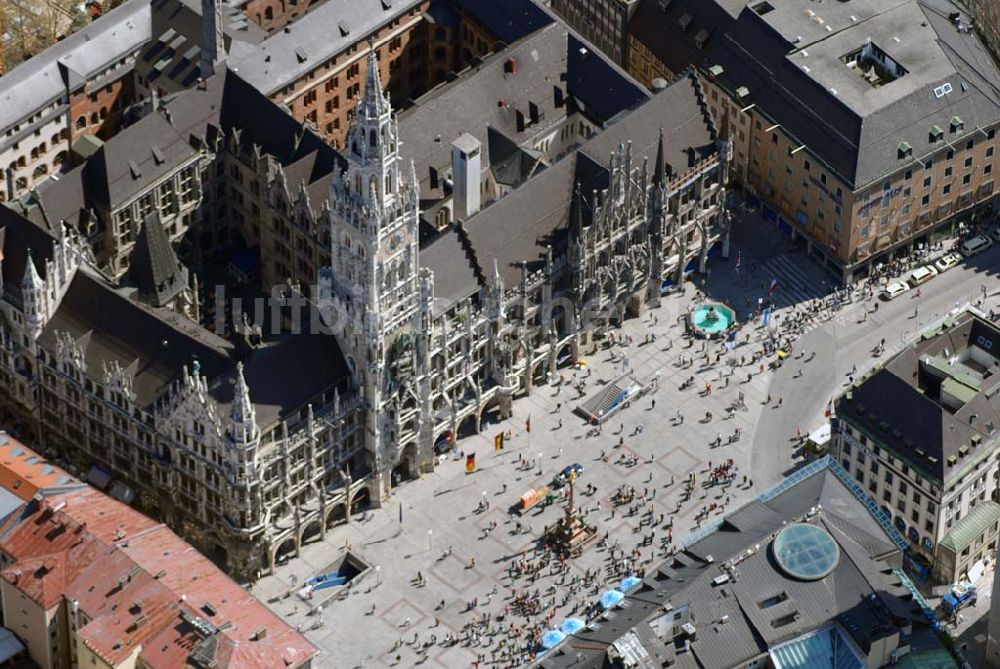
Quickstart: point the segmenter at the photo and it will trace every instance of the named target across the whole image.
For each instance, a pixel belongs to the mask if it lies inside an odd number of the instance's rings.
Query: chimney
[[[225,57],[225,49],[223,33],[223,21],[221,11],[221,0],[202,0],[203,41],[201,47],[200,75],[204,80],[215,74],[215,68]]]
[[[452,143],[452,171],[454,187],[453,193],[454,201],[454,218],[464,220],[470,217],[479,211],[481,207],[480,189],[481,173],[481,143],[474,137],[468,133],[464,133]]]

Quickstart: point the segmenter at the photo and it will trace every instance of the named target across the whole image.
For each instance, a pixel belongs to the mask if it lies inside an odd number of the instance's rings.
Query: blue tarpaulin
[[[571,635],[576,633],[585,627],[586,625],[584,621],[578,618],[571,617],[566,619],[560,626],[560,631],[567,635]]]
[[[552,629],[554,630],[549,630],[542,634],[540,642],[543,649],[547,650],[556,646],[566,638],[566,634],[559,630]]]
[[[624,594],[618,590],[610,590],[601,594],[599,601],[601,606],[605,609],[608,609],[613,607],[619,603],[624,599]]]

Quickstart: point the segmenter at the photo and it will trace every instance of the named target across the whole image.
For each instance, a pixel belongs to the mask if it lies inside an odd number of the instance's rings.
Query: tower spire
[[[375,119],[390,111],[390,106],[387,93],[383,92],[381,81],[377,51],[375,47],[374,36],[369,36],[369,50],[364,97],[362,101],[367,117],[371,119]]]
[[[32,256],[31,250],[28,248],[27,257],[27,261],[24,276],[22,280],[21,287],[27,289],[37,290],[43,287],[44,283],[38,272]]]
[[[242,443],[247,443],[253,441],[257,438],[257,428],[255,411],[250,397],[249,388],[245,380],[243,362],[237,364],[235,385],[230,415],[232,426],[232,435],[235,441]]]
[[[663,130],[661,126],[659,132],[658,145],[653,177],[653,186],[660,186],[665,180],[665,169],[664,146]]]

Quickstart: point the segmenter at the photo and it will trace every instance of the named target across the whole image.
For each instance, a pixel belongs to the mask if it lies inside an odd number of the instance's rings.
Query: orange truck
[[[546,500],[550,490],[548,486],[543,486],[539,488],[531,490],[520,496],[517,507],[518,513],[522,514]]]

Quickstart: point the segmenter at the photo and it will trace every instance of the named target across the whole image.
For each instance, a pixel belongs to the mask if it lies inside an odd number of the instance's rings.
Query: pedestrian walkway
[[[827,287],[817,283],[816,279],[811,277],[791,259],[783,254],[771,258],[762,265],[760,270],[769,287],[772,279],[777,279],[777,286],[772,298],[778,307],[794,306],[821,296],[828,293]]]

